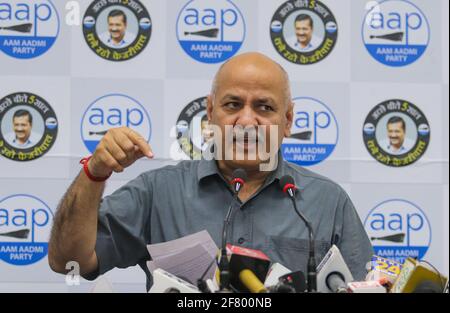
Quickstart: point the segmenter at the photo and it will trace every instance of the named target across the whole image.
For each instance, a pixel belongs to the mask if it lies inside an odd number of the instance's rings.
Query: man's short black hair
[[[108,20],[111,16],[112,17],[122,16],[124,23],[127,24],[127,17],[125,13],[121,10],[117,9],[115,9],[111,11],[110,12],[108,15]]]
[[[387,125],[392,124],[399,123],[399,121],[402,125],[403,130],[406,131],[406,124],[404,120],[404,119],[399,116],[393,116],[388,120]]]
[[[310,23],[311,28],[315,27],[314,26],[314,24],[313,20],[310,15],[306,14],[299,14],[296,18],[294,24],[301,21],[308,20]]]
[[[32,116],[30,112],[24,109],[20,109],[16,111],[13,116],[13,120],[18,117],[27,116],[28,116],[29,123],[32,124]]]

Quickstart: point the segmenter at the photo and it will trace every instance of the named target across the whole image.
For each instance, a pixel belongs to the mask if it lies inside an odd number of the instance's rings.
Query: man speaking
[[[278,158],[275,166],[267,170],[262,166],[267,160],[258,156],[248,157],[256,144],[277,147],[271,153],[272,158],[281,155],[280,149],[283,138],[289,136],[293,118],[293,110],[288,75],[281,66],[260,53],[246,53],[235,57],[224,63],[217,73],[208,99],[207,110],[209,124],[215,126],[215,131],[224,135],[231,126],[234,136],[214,135],[216,141],[220,140],[224,149],[216,149],[214,158],[181,162],[176,165],[145,172],[109,196],[102,199],[106,179],[114,172],[122,172],[141,157],[153,158],[151,147],[140,135],[128,128],[111,129],[103,138],[95,151],[62,199],[55,216],[49,247],[49,264],[55,272],[65,273],[66,262],[75,261],[79,263],[82,277],[92,279],[116,267],[123,268],[139,264],[147,276],[147,290],[152,285],[152,278],[146,266],[150,257],[145,245],[173,240],[206,229],[219,247],[223,222],[233,195],[229,185],[234,169],[245,169],[248,177],[239,195],[240,209],[236,210],[228,235],[228,243],[264,251],[273,262],[278,262],[292,270],[306,271],[308,259],[308,230],[293,209],[291,200],[280,190],[279,179],[285,175],[293,176],[299,190],[295,195],[298,208],[308,218],[314,229],[316,241],[316,258],[318,263],[333,244],[337,245],[356,280],[363,280],[365,273],[365,266],[373,253],[371,245],[351,200],[342,188],[328,179]],[[259,132],[251,138],[250,131],[239,137],[239,130],[248,128],[275,129],[277,132]],[[244,158],[236,157],[238,151],[243,151]]]

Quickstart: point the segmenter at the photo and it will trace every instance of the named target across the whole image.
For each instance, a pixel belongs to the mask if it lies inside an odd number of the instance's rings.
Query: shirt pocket
[[[268,252],[273,262],[278,262],[293,271],[300,270],[306,274],[307,264],[309,256],[309,240],[289,237],[277,236],[269,236],[266,244]],[[315,250],[316,264],[318,265],[328,251],[331,246],[329,242],[321,240],[315,240]]]

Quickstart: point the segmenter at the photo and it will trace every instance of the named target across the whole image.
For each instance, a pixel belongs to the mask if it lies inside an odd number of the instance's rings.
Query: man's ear
[[[291,101],[288,105],[288,109],[287,109],[285,117],[286,119],[286,125],[284,131],[284,137],[290,137],[291,133],[291,129],[293,122],[293,109],[294,105]]]
[[[208,95],[207,98],[207,114],[208,120],[210,123],[212,119],[213,103],[213,97],[212,95]]]

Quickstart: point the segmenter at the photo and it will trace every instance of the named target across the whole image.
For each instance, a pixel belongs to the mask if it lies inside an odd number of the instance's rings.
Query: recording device
[[[404,262],[401,270],[390,291],[393,293],[443,293],[445,289],[445,285],[448,279],[439,272],[433,265],[426,261],[421,261],[408,257]]]
[[[296,189],[295,182],[292,176],[288,175],[284,175],[279,181],[280,187],[284,193],[286,193],[292,201],[295,211],[297,214],[303,221],[308,229],[309,233],[309,256],[307,268],[307,286],[308,292],[315,292],[317,289],[317,277],[315,255],[315,245],[314,234],[313,229],[311,224],[302,213],[298,210],[297,205],[295,199],[295,193]]]
[[[229,264],[231,276],[230,281],[233,290],[241,292],[264,292],[264,284],[262,283],[265,279],[269,270],[271,262],[267,255],[260,251],[237,246],[228,245],[228,249],[231,254]]]
[[[328,293],[347,293],[347,283],[351,282],[353,281],[353,277],[350,271],[337,246],[333,245],[327,253],[317,268],[317,284],[319,292]]]
[[[220,290],[229,289],[230,285],[230,267],[227,255],[226,245],[228,234],[228,228],[231,222],[233,214],[233,209],[236,203],[238,203],[238,196],[239,192],[245,183],[247,176],[245,170],[241,169],[236,169],[232,175],[232,179],[230,183],[233,193],[233,200],[229,207],[228,211],[223,224],[222,241],[220,259],[218,266],[220,273]]]
[[[242,284],[252,293],[263,293],[267,292],[267,290],[264,285],[261,281],[255,274],[254,272],[248,269],[244,269],[239,272],[239,279]]]
[[[297,271],[295,272],[291,272],[280,277],[278,284],[271,288],[272,292],[283,293],[303,293],[307,291],[306,277],[302,271]]]
[[[268,288],[277,284],[278,284],[280,278],[285,275],[291,273],[291,270],[287,268],[279,263],[273,263],[270,267],[265,280],[264,283],[265,287]]]
[[[179,278],[160,268],[154,270],[152,274],[153,278],[153,285],[149,291],[149,293],[200,293],[199,289],[195,286],[188,282]]]

